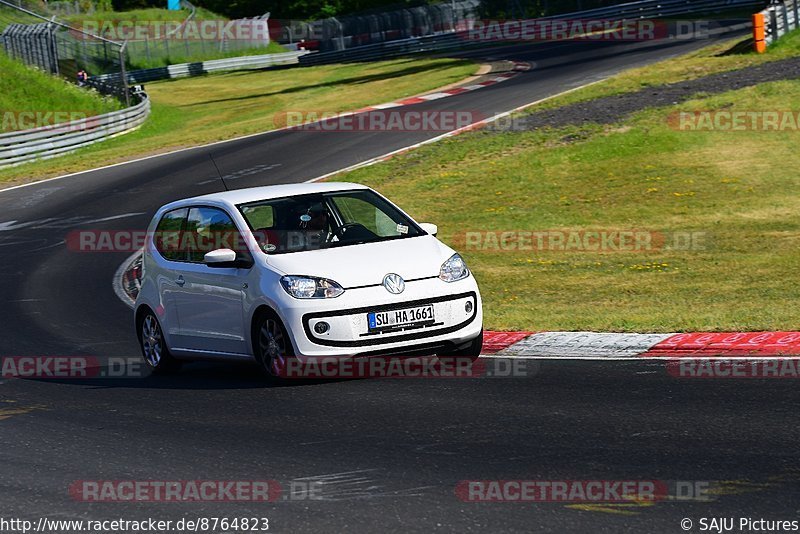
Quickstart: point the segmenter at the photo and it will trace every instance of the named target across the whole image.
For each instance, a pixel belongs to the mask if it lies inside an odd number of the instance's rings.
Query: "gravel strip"
[[[523,117],[518,117],[510,127],[500,129],[533,130],[547,127],[553,128],[590,123],[603,124],[612,124],[618,122],[633,113],[649,108],[675,105],[691,99],[699,93],[716,94],[753,86],[762,83],[800,78],[800,57],[777,61],[733,71],[711,75],[698,79],[647,88],[637,92],[599,98],[550,110],[539,111]]]

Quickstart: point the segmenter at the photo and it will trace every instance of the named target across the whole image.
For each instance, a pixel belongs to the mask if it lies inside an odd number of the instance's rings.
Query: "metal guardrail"
[[[628,20],[648,18],[661,18],[698,13],[720,12],[734,9],[763,7],[767,0],[643,0],[603,8],[544,17],[543,20],[573,19],[593,19]],[[300,58],[299,63],[303,66],[318,65],[322,64],[378,60],[407,55],[431,52],[439,52],[481,45],[468,38],[464,31],[371,44],[337,51],[316,53]]]
[[[339,63],[365,61],[371,61],[407,55],[450,50],[470,46],[475,46],[474,42],[470,42],[465,32],[454,32],[445,34],[391,41],[356,47],[338,51],[314,53],[300,58],[299,62],[301,66],[308,66],[332,63]]]
[[[764,31],[764,41],[767,46],[774,44],[779,38],[793,30],[800,28],[800,0],[775,1],[759,14],[763,15]]]
[[[271,66],[296,64],[301,56],[310,53],[305,50],[301,51],[253,56],[242,56],[201,62],[178,64],[157,68],[136,70],[127,72],[128,83],[142,83],[157,80],[200,75],[212,72],[262,68]],[[116,73],[93,76],[90,80],[106,83],[118,83],[121,74]]]
[[[29,130],[0,134],[0,168],[9,167],[37,159],[48,159],[130,131],[140,126],[150,114],[150,100],[144,92],[133,94],[140,101],[132,107],[76,121],[46,126]]]

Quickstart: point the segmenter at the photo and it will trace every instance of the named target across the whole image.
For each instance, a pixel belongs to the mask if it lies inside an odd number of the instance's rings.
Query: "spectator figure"
[[[85,70],[81,69],[80,69],[77,74],[77,82],[78,86],[85,86],[88,80],[88,75]]]

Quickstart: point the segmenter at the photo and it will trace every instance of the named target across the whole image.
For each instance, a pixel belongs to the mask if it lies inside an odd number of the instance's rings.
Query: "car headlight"
[[[440,271],[439,278],[446,282],[452,282],[463,279],[469,276],[469,271],[462,257],[459,254],[455,254],[442,264]]]
[[[299,299],[324,298],[333,298],[337,297],[343,293],[344,289],[336,282],[328,279],[304,276],[295,276],[287,275],[280,279],[281,284],[288,294]]]

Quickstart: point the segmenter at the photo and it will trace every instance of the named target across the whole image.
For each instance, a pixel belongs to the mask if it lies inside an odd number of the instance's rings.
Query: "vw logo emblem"
[[[383,285],[388,292],[395,294],[399,294],[403,292],[405,288],[405,282],[401,276],[397,274],[391,273],[385,276],[383,280]]]

